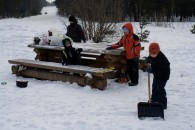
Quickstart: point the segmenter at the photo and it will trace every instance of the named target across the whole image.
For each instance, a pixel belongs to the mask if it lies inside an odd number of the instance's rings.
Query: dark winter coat
[[[65,48],[62,52],[62,65],[77,65],[81,64],[81,59],[80,54],[82,51],[82,49],[81,48],[77,49],[76,49],[71,46],[72,47]]]
[[[164,80],[168,80],[170,76],[170,63],[165,55],[160,51],[158,55],[156,56],[158,57],[152,58],[153,57],[149,56],[149,61],[151,64],[152,72],[154,76],[154,78]]]
[[[76,20],[75,22],[71,23],[67,28],[67,34],[66,35],[70,37],[74,42],[81,42],[82,39],[84,43],[85,41],[86,43],[86,39],[83,31],[81,27],[77,22]]]

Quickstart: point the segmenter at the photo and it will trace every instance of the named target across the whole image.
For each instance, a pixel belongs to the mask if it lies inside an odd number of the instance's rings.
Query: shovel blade
[[[138,108],[138,118],[151,117],[160,117],[164,119],[164,112],[163,105],[159,103],[153,103],[141,102],[137,104]]]

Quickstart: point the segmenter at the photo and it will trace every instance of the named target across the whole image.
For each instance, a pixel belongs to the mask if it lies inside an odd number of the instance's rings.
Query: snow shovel
[[[146,117],[159,117],[164,119],[164,112],[163,105],[160,103],[151,103],[150,87],[150,75],[148,72],[148,91],[149,101],[147,102],[139,102],[137,106],[138,108],[138,118],[142,119]]]

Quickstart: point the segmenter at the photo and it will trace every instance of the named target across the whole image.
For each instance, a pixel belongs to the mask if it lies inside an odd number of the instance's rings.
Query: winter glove
[[[64,67],[66,65],[63,61],[62,64]]]
[[[107,46],[106,50],[110,50],[114,48],[110,47],[112,46],[108,47]]]
[[[137,55],[134,56],[134,61],[139,61],[139,59]]]
[[[82,48],[79,48],[75,51],[80,54],[83,50]]]
[[[147,72],[149,73],[153,73],[150,63],[146,69]]]
[[[150,63],[150,58],[148,57],[143,57],[145,58],[145,62],[148,63]]]

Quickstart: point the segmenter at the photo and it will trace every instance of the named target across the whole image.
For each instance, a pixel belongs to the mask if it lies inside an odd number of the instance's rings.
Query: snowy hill
[[[147,102],[147,73],[140,71],[139,85],[135,87],[131,87],[126,84],[118,84],[109,79],[107,89],[103,91],[92,89],[89,86],[81,87],[76,84],[52,81],[43,81],[30,78],[26,79],[29,81],[28,87],[23,89],[16,87],[16,80],[26,80],[25,78],[17,77],[11,73],[11,66],[8,62],[9,59],[23,58],[28,59],[34,59],[35,55],[32,49],[26,46],[33,41],[33,37],[47,31],[52,28],[65,32],[67,31],[56,14],[57,9],[54,7],[47,7],[42,10],[42,15],[19,19],[6,19],[0,20],[0,66],[0,82],[6,82],[6,85],[0,84],[0,130],[164,130],[191,130],[195,129],[195,91],[194,87],[195,83],[195,52],[195,35],[190,32],[191,26],[195,24],[194,22],[173,23],[172,27],[165,28],[148,25],[146,29],[150,30],[149,41],[151,42],[155,41],[159,43],[162,51],[168,58],[171,64],[171,76],[166,86],[168,102],[168,108],[165,112],[165,120],[155,120],[151,119],[141,120],[137,119],[137,102]],[[80,47],[91,47],[104,49],[108,43],[94,44],[89,41],[85,44],[79,44]],[[141,43],[146,49],[140,53],[143,56],[148,56],[148,43]],[[137,33],[139,30],[139,23],[133,23],[134,29]],[[114,38],[113,43],[117,41],[118,38]],[[68,21],[66,18],[65,21],[68,26]],[[121,24],[118,24],[118,28],[121,28]]]

